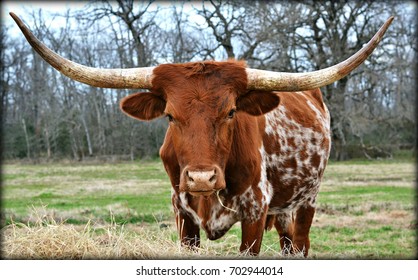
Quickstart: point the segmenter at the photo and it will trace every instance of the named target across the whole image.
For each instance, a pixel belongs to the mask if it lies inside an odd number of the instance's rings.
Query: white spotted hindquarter
[[[321,97],[315,96],[319,92],[299,92],[293,93],[297,98],[297,103],[290,98],[286,98],[286,93],[282,98],[279,107],[265,115],[265,134],[263,140],[263,146],[260,150],[262,157],[263,165],[267,170],[267,178],[273,187],[273,194],[269,209],[269,214],[278,214],[295,210],[303,205],[309,205],[314,207],[321,180],[328,160],[330,149],[330,120],[329,113]]]

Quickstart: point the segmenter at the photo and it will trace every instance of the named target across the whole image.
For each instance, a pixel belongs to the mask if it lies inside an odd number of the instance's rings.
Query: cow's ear
[[[122,111],[131,117],[141,120],[150,120],[159,117],[164,114],[166,102],[163,98],[151,92],[144,92],[132,94],[122,99],[120,103],[120,107]]]
[[[275,92],[269,91],[249,91],[249,92],[241,96],[237,100],[237,110],[246,112],[251,115],[256,116],[262,115],[269,112],[274,109],[278,106],[280,102],[280,98]]]

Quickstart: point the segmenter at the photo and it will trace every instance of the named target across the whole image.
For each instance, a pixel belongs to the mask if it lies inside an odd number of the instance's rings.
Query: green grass
[[[321,204],[330,204],[338,206],[345,205],[361,205],[365,200],[372,201],[379,201],[379,203],[396,203],[408,208],[412,207],[413,199],[415,190],[411,188],[403,188],[391,186],[377,186],[369,185],[371,186],[353,187],[342,187],[337,190],[324,192],[319,195]]]
[[[90,221],[101,224],[111,224],[128,225],[134,229],[145,228],[158,229],[161,223],[169,230],[168,239],[174,242],[178,241],[171,204],[171,185],[160,160],[137,163],[97,164],[43,164],[39,165],[5,164],[3,168],[3,209],[7,223],[33,224],[40,215],[70,224],[83,226]],[[408,160],[367,161],[331,162],[327,168],[317,202],[318,207],[311,230],[311,246],[310,257],[315,258],[415,258],[416,223],[414,213],[415,187],[415,168],[413,162]],[[242,233],[238,223],[221,239],[214,242],[206,240],[202,231],[202,246],[212,247],[219,257],[231,251],[238,252]],[[279,246],[277,231],[265,232],[262,248],[261,256],[269,257],[278,256]],[[136,231],[132,229],[127,236],[136,236]]]
[[[401,228],[389,226],[381,226],[377,228],[360,228],[327,226],[320,228],[312,228],[311,237],[316,242],[312,242],[312,251],[316,252],[326,250],[332,255],[336,257],[353,258],[411,258],[415,256],[406,254],[406,252],[415,253],[414,241],[415,237],[414,231],[411,230],[407,231]]]
[[[129,223],[146,222],[154,222],[162,217],[167,220],[171,214],[171,191],[167,176],[160,162],[146,162],[148,163],[89,165],[20,165],[16,164],[3,166],[5,176],[3,198],[3,205],[6,215],[6,221],[27,222],[30,218],[30,212],[32,208],[41,208],[46,206],[49,211],[54,211],[57,218],[66,219],[68,223],[79,224],[85,223],[90,219],[109,221],[109,213],[113,212],[118,223],[124,221]]]

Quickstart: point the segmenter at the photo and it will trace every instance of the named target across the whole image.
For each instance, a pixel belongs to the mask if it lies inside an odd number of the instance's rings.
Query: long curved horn
[[[314,89],[330,84],[346,76],[367,59],[379,43],[394,17],[392,16],[385,22],[379,30],[365,46],[356,53],[344,61],[333,66],[312,72],[302,73],[297,73],[277,72],[247,68],[246,70],[248,79],[248,89],[253,90],[264,90],[269,91],[273,90],[278,91],[296,91]]]
[[[152,75],[154,67],[153,67],[118,69],[102,69],[85,66],[71,61],[62,57],[47,47],[35,37],[27,27],[23,23],[18,16],[11,12],[10,14],[19,27],[29,43],[38,54],[48,63],[63,74],[70,78],[95,87],[110,88],[138,89],[141,88],[146,89],[152,87]]]

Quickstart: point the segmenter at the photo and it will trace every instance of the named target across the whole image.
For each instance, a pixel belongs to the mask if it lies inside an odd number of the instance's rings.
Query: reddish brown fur
[[[161,65],[154,70],[153,88],[150,93],[140,93],[126,97],[121,103],[122,110],[135,118],[146,120],[165,114],[169,116],[170,124],[160,154],[174,190],[172,198],[177,227],[183,244],[197,248],[200,242],[199,227],[203,228],[210,239],[217,239],[224,235],[235,222],[241,221],[242,229],[241,251],[247,251],[251,254],[259,254],[264,228],[275,226],[281,238],[282,249],[292,252],[302,250],[307,257],[309,246],[309,231],[314,212],[314,203],[329,151],[329,132],[326,127],[327,111],[320,91],[316,90],[300,93],[247,91],[247,78],[244,62],[228,61]],[[221,206],[214,191],[220,191],[220,198],[228,209]]]

